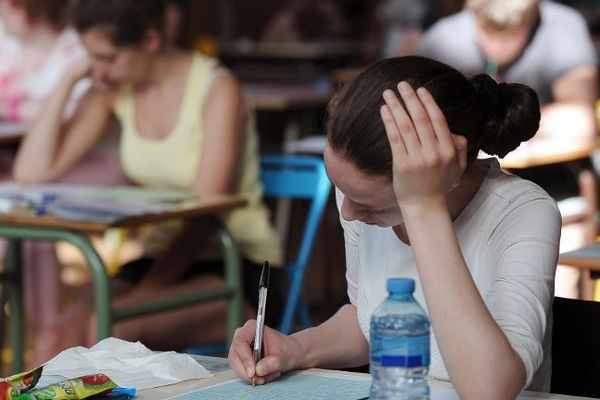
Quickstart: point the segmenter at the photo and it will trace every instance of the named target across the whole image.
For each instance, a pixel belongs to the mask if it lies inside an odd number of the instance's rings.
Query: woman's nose
[[[344,199],[342,203],[341,212],[342,218],[347,221],[352,221],[360,219],[365,213],[365,211],[357,209],[357,208],[353,206],[350,202],[345,199]]]

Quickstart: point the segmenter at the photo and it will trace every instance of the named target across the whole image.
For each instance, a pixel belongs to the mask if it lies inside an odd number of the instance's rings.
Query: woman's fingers
[[[404,142],[394,120],[392,113],[388,105],[383,105],[380,110],[382,119],[388,139],[390,143],[392,154],[394,158],[402,159],[407,156],[407,150],[405,146]]]
[[[385,102],[391,112],[395,126],[404,144],[406,151],[410,154],[415,154],[420,150],[421,144],[414,126],[413,122],[393,90],[388,89],[384,91],[383,96]]]
[[[400,82],[398,85],[398,90],[404,102],[405,106],[416,132],[417,137],[423,147],[427,149],[432,149],[436,145],[437,139],[436,139],[430,116],[427,111],[422,102],[413,89],[407,82]]]
[[[417,94],[425,110],[429,117],[430,122],[437,140],[441,146],[453,146],[452,136],[449,129],[446,118],[433,97],[425,88],[422,87],[417,90]]]
[[[240,378],[248,382],[255,374],[255,365],[251,348],[254,337],[255,324],[257,323],[253,320],[249,320],[243,327],[237,329],[229,353],[228,358],[230,365],[232,368]]]
[[[259,385],[267,383],[280,377],[283,374],[279,371],[274,373],[273,373],[263,377],[258,378],[256,382]]]
[[[261,384],[266,383],[277,378],[284,372],[284,368],[289,370],[290,357],[289,347],[294,341],[266,326],[263,339],[264,343],[263,349],[265,356],[257,363],[255,363],[252,350],[252,346],[256,324],[256,320],[250,320],[241,328],[237,329],[228,356],[230,366],[243,381],[250,383],[253,377],[256,377],[255,383]]]
[[[281,372],[282,370],[282,363],[280,357],[271,356],[267,356],[260,360],[256,366],[256,372],[257,376],[261,377],[265,377],[270,375],[274,373]]]

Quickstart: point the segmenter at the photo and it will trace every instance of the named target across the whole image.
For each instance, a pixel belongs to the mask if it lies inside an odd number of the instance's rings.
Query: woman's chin
[[[396,224],[392,224],[386,221],[360,221],[366,224],[371,226],[375,226],[381,228],[388,228],[395,225]]]

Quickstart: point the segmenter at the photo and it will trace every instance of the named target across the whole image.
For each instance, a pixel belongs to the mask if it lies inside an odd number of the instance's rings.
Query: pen
[[[262,347],[265,318],[267,293],[269,284],[270,268],[269,264],[266,260],[263,265],[259,281],[258,304],[256,323],[256,327],[253,348],[253,358],[256,365],[261,358]],[[252,379],[252,386],[255,387],[256,377],[256,370]]]

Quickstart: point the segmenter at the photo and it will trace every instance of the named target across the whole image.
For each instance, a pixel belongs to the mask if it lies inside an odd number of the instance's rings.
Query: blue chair
[[[261,155],[261,179],[263,184],[265,197],[272,197],[310,200],[310,207],[307,216],[297,256],[293,261],[285,265],[286,273],[290,286],[280,324],[278,330],[286,334],[292,331],[295,320],[299,317],[301,327],[305,328],[312,325],[308,307],[302,296],[302,289],[306,270],[320,223],[331,189],[331,184],[327,175],[322,158],[314,156],[292,155],[265,155]],[[182,352],[199,355],[222,354],[228,352],[225,343],[215,343],[206,345],[188,347]]]
[[[265,197],[274,197],[311,200],[297,255],[295,259],[285,265],[286,273],[290,285],[279,329],[283,333],[290,333],[294,327],[293,324],[298,316],[301,328],[311,327],[311,320],[307,304],[302,297],[302,290],[305,274],[321,220],[331,189],[331,184],[327,175],[324,163],[320,157],[299,155],[274,155],[266,154],[261,156],[261,177],[263,184]]]

